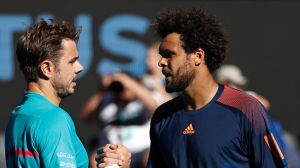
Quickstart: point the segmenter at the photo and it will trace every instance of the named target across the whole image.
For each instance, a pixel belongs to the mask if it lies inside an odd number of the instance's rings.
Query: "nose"
[[[75,69],[75,73],[78,74],[84,70],[83,66],[81,65],[79,61],[76,61]]]
[[[167,64],[167,62],[165,58],[163,57],[162,56],[158,62],[158,66],[161,67],[165,67]]]

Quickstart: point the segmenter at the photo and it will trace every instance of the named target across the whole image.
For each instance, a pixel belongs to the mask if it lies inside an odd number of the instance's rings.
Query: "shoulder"
[[[24,99],[25,99],[20,109],[18,109],[19,113],[24,114],[30,118],[33,123],[34,123],[41,120],[50,124],[53,122],[55,123],[62,122],[66,122],[64,121],[70,122],[71,118],[68,113],[58,106],[53,104],[50,102],[44,97],[38,94],[31,92],[29,92],[25,94]]]
[[[43,98],[39,97],[35,96],[37,97],[31,97],[18,107],[15,108],[13,112],[14,112],[19,119],[25,122],[27,126],[32,126],[27,128],[36,129],[45,129],[45,128],[49,129],[53,127],[55,127],[52,129],[60,128],[65,125],[66,125],[66,123],[72,124],[73,122],[69,114],[61,108],[51,103]]]
[[[35,122],[32,126],[30,131],[34,141],[40,150],[51,148],[52,145],[56,145],[60,143],[66,143],[70,141],[76,136],[76,132],[74,124],[69,115],[63,110],[58,107],[47,111],[47,114],[42,115],[39,117],[39,121]]]
[[[168,101],[159,106],[154,113],[152,118],[152,122],[156,122],[161,120],[162,119],[166,118],[174,113],[178,111],[183,107],[181,95],[180,95],[176,97],[175,98]]]
[[[75,130],[74,124],[71,118],[67,112],[60,108],[55,106],[52,106],[54,107],[48,109],[48,110],[38,117],[38,121],[35,121],[33,125],[32,130],[36,135],[37,136],[41,138],[40,134],[41,135],[44,136],[50,134],[54,136],[56,135],[59,136],[63,135],[67,135]]]
[[[265,127],[262,125],[269,123],[265,108],[263,106],[258,100],[250,95],[243,91],[226,86],[225,86],[223,91],[221,95],[217,100],[217,102],[229,107],[234,108],[240,111],[252,124],[257,130],[263,131],[264,130],[260,130]]]
[[[263,107],[258,100],[250,95],[243,91],[226,86],[225,86],[223,91],[219,98],[218,97],[217,102],[231,107],[236,108],[244,112],[249,112],[252,110],[248,108],[250,107],[254,107],[252,108],[258,109],[264,111],[264,109]]]

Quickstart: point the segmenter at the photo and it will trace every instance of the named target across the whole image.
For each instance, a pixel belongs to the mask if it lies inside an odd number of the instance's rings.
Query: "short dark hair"
[[[74,25],[66,21],[60,21],[51,19],[47,23],[43,18],[39,22],[29,27],[25,33],[21,36],[17,43],[16,53],[20,68],[23,73],[25,78],[28,82],[32,81],[37,82],[39,77],[40,73],[39,67],[41,62],[47,59],[51,60],[56,66],[60,59],[60,51],[63,49],[62,44],[62,39],[69,39],[77,42],[79,38],[80,33],[80,29],[75,27]]]
[[[180,34],[182,43],[182,46],[187,54],[189,54],[195,51],[199,48],[202,48],[205,52],[206,56],[205,58],[206,64],[210,72],[213,73],[221,64],[225,58],[227,41],[223,32],[222,27],[219,21],[213,16],[208,14],[202,9],[191,8],[193,9],[180,9],[170,10],[162,13],[156,17],[153,25],[156,32],[161,38],[165,37],[169,34],[174,32]]]

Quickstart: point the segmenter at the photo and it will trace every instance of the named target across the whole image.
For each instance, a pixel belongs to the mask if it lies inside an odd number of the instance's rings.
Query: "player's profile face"
[[[56,64],[56,72],[52,81],[52,84],[57,93],[59,97],[63,98],[74,93],[76,85],[77,76],[83,69],[82,65],[79,63],[78,58],[78,53],[77,49],[76,44],[74,41],[70,40],[63,40],[62,43],[63,48],[60,53],[61,53],[60,61],[59,62],[57,66]]]
[[[193,69],[189,60],[189,55],[185,53],[184,49],[183,49],[181,40],[180,39],[180,34],[176,33],[171,33],[164,38],[160,46],[159,52],[162,57],[161,58],[158,63],[161,68],[162,66],[162,72],[165,76],[166,86],[166,91],[170,93],[172,92],[176,92],[185,90],[193,79],[194,79],[195,74],[195,70]]]

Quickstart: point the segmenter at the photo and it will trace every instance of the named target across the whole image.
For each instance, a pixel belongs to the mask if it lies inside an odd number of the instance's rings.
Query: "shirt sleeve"
[[[250,167],[265,167],[272,168],[278,167],[283,168],[288,167],[282,144],[275,129],[274,128],[267,111],[263,107],[260,103],[256,104],[249,104],[244,107],[245,113],[247,117],[247,121],[244,122],[245,134],[250,160]]]
[[[43,167],[76,167],[76,153],[74,141],[75,128],[72,120],[64,111],[60,111],[60,113],[54,113],[47,119],[47,123],[39,123],[39,126],[35,134],[36,134],[35,139],[36,145],[40,154],[40,162]]]

